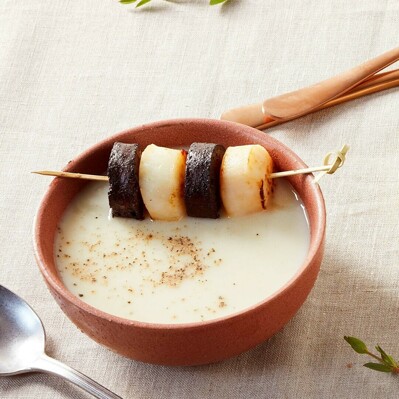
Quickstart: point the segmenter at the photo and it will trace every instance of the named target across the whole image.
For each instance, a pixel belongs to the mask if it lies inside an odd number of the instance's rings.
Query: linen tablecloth
[[[34,169],[61,169],[68,161],[99,140],[124,129],[155,120],[183,117],[217,117],[229,108],[254,102],[322,80],[398,45],[399,3],[395,0],[329,1],[231,0],[222,6],[209,6],[207,0],[167,1],[155,0],[138,10],[111,0],[57,1],[1,0],[0,9],[0,283],[24,297],[40,315],[46,328],[49,354],[92,377],[125,398],[353,398],[398,397],[398,376],[378,373],[361,367],[368,359],[354,353],[343,339],[343,335],[356,335],[371,345],[378,343],[398,358],[399,264],[399,114],[399,89],[393,89],[310,115],[265,131],[289,146],[310,165],[319,165],[325,153],[339,148],[344,142],[351,146],[345,166],[333,176],[324,177],[320,183],[326,200],[328,223],[325,255],[318,281],[303,307],[281,332],[267,342],[235,358],[216,364],[197,367],[161,367],[128,360],[100,346],[79,331],[66,317],[52,299],[35,264],[32,241],[32,228],[35,211],[51,179],[29,174]],[[79,389],[53,376],[32,374],[0,379],[0,398],[81,398],[89,396]]]

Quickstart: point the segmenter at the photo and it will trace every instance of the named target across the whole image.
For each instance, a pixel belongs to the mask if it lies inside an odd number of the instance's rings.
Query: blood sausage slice
[[[220,169],[223,156],[225,152],[225,148],[221,145],[208,143],[193,143],[189,148],[186,165],[186,172],[184,190],[184,195],[187,214],[188,216],[204,218],[219,218],[220,201]]]
[[[144,207],[142,198],[139,187],[139,169],[141,154],[138,144],[127,144],[115,142],[111,151],[108,166],[109,188],[108,195],[110,208],[112,209],[112,216],[134,218],[139,220],[144,219]]]

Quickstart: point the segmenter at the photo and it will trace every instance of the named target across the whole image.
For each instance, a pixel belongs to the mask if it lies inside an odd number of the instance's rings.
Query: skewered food
[[[127,144],[116,142],[113,146],[109,160],[107,173],[109,178],[109,189],[108,193],[109,205],[112,210],[112,215],[114,216],[135,218],[140,220],[144,218],[144,207],[142,198],[139,187],[139,169],[141,153],[138,144]]]
[[[144,219],[144,204],[153,219],[164,220],[180,220],[186,213],[190,216],[205,218],[218,218],[221,202],[228,216],[239,216],[265,210],[273,190],[272,179],[289,176],[320,172],[313,181],[317,183],[325,174],[332,174],[343,165],[349,147],[345,145],[338,151],[329,153],[324,157],[323,165],[273,173],[273,161],[266,149],[258,144],[229,147],[226,152],[222,145],[206,143],[193,143],[190,147],[188,157],[186,151],[160,147],[152,144],[145,149],[142,160],[138,144],[125,144],[116,142],[113,147],[109,159],[108,176],[87,174],[74,172],[45,170],[32,172],[38,174],[86,180],[109,181],[109,202],[113,216],[129,217],[139,219]]]
[[[151,144],[141,153],[138,144],[115,143],[111,152],[108,169],[110,186],[109,193],[109,202],[113,216],[129,217],[144,219],[144,205],[153,220],[178,220],[186,215],[205,218],[217,218],[222,203],[228,216],[239,216],[265,210],[271,191],[272,181],[268,176],[272,173],[273,167],[272,159],[264,147],[257,145],[248,145],[224,148],[220,145],[208,143],[194,143],[189,147],[188,157],[186,151],[161,147]]]
[[[161,147],[151,144],[143,151],[139,169],[140,189],[144,203],[152,219],[157,220],[178,220],[186,215],[183,194],[184,176],[185,172],[186,154],[185,150],[179,150]]]
[[[225,148],[221,145],[208,143],[193,143],[189,148],[187,156],[184,189],[184,196],[187,213],[188,216],[206,218],[218,218],[221,203],[220,196],[220,168],[223,156],[225,152]]]
[[[221,192],[222,202],[228,216],[239,216],[261,211],[265,209],[271,192],[272,182],[269,177],[273,170],[273,163],[271,157],[264,147],[257,145],[246,145],[242,146],[228,147],[224,155],[220,172]]]

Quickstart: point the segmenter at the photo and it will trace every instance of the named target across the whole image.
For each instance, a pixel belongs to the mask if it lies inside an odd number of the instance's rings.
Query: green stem
[[[385,364],[382,358],[379,357],[368,351],[366,353],[380,362],[380,363]]]

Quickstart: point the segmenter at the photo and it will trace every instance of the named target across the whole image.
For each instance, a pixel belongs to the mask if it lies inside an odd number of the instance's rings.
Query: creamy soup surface
[[[54,247],[56,262],[61,278],[68,289],[85,302],[108,313],[132,320],[156,323],[186,323],[212,319],[234,313],[256,304],[274,293],[294,276],[306,257],[310,236],[306,213],[300,199],[285,180],[279,179],[275,186],[274,194],[266,211],[243,217],[212,219],[185,218],[177,222],[152,221],[147,217],[144,221],[122,218],[110,218],[107,195],[108,185],[100,182],[90,183],[72,202],[65,213],[58,228]]]

